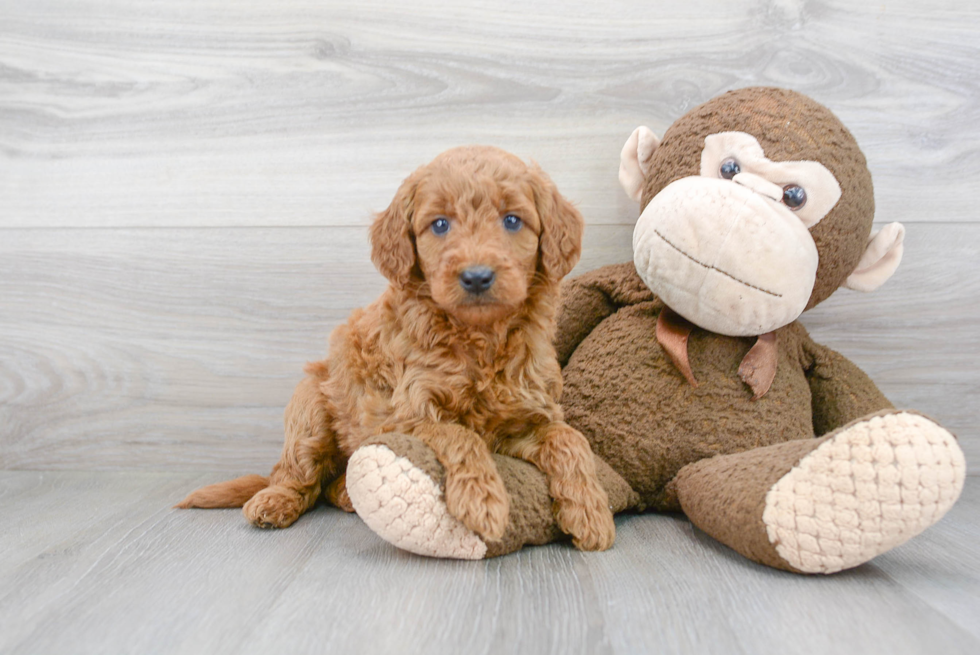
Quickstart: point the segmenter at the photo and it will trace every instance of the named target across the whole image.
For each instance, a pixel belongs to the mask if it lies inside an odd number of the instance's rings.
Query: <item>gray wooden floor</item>
[[[282,534],[251,530],[236,512],[174,512],[167,508],[193,486],[237,473],[267,471],[281,448],[281,415],[304,361],[321,357],[329,330],[384,288],[369,259],[366,227],[407,173],[445,148],[464,143],[492,143],[539,162],[588,222],[581,272],[628,259],[636,208],[617,185],[619,149],[634,127],[644,123],[659,133],[690,108],[728,89],[759,84],[793,87],[830,106],[859,138],[875,179],[878,224],[898,220],[908,227],[905,260],[895,277],[873,295],[841,292],[802,319],[813,335],[868,371],[894,403],[930,414],[959,435],[973,477],[980,448],[980,4],[973,0],[854,2],[850,0],[625,0],[618,2],[399,0],[167,0],[5,0],[0,3],[0,600],[0,653],[134,652],[715,652],[980,653],[979,477],[947,519],[915,541],[853,572],[826,579],[794,577],[748,564],[673,516],[621,517],[614,551],[586,555],[558,545],[484,563],[435,562],[396,552],[380,542],[355,518],[322,508]]]
[[[980,651],[980,478],[970,478],[966,493],[950,515],[919,538],[855,570],[828,577],[804,577],[768,569],[748,562],[695,529],[684,518],[665,515],[619,516],[617,542],[611,552],[584,554],[563,543],[531,548],[514,555],[481,562],[431,560],[404,553],[381,541],[356,517],[322,505],[284,532],[263,531],[247,525],[238,510],[182,511],[169,506],[183,491],[214,476],[172,473],[0,472],[4,530],[0,540],[0,653],[400,653],[519,653],[560,655],[602,653],[854,653],[900,655],[908,653],[975,654]]]

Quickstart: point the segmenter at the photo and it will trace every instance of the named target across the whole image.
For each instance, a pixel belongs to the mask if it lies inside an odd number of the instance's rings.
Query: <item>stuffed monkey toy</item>
[[[681,511],[702,530],[755,562],[798,573],[830,573],[857,566],[917,535],[942,517],[960,495],[965,477],[965,459],[952,434],[920,413],[896,410],[857,365],[811,339],[797,318],[841,287],[873,291],[893,274],[901,258],[904,229],[894,222],[872,235],[873,189],[865,159],[851,134],[829,110],[799,93],[771,88],[750,88],[726,93],[692,110],[669,128],[661,141],[644,126],[632,133],[622,152],[620,178],[626,192],[642,206],[633,237],[634,261],[601,268],[565,282],[555,344],[563,367],[565,420],[589,438],[613,511]],[[500,542],[485,542],[449,514],[441,498],[445,475],[431,450],[409,435],[391,434],[379,436],[353,454],[347,469],[347,487],[355,509],[375,532],[398,547],[429,556],[476,559],[561,539],[543,474],[523,461],[494,456],[511,498],[510,526]]]

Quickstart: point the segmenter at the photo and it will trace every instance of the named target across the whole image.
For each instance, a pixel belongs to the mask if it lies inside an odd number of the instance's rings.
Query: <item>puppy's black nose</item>
[[[467,268],[459,275],[460,284],[467,292],[475,294],[480,294],[486,291],[493,285],[495,278],[495,273],[492,269],[482,266]]]

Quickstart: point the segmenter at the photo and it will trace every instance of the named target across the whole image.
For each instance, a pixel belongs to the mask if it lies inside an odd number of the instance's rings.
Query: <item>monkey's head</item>
[[[760,335],[787,324],[843,286],[864,291],[874,290],[890,277],[900,263],[904,230],[897,222],[870,236],[874,211],[873,188],[866,162],[852,135],[828,109],[799,93],[775,88],[749,88],[727,93],[699,106],[674,123],[660,140],[645,126],[636,129],[622,150],[620,180],[628,194],[642,205],[632,240],[638,274],[667,305],[699,327],[730,336]]]

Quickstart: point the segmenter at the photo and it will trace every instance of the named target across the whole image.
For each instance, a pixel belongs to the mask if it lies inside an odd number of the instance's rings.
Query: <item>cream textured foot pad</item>
[[[347,468],[347,490],[355,510],[372,531],[396,547],[424,556],[461,559],[482,559],[488,549],[483,540],[449,513],[440,488],[429,476],[405,457],[399,456],[384,445],[369,445],[359,448],[350,458]]]
[[[809,573],[831,573],[859,565],[915,536],[940,519],[953,505],[963,488],[966,468],[963,454],[955,439],[948,431],[921,415],[903,412],[874,417],[846,428],[808,454],[768,491],[763,517],[769,540],[783,559],[798,570]]]

